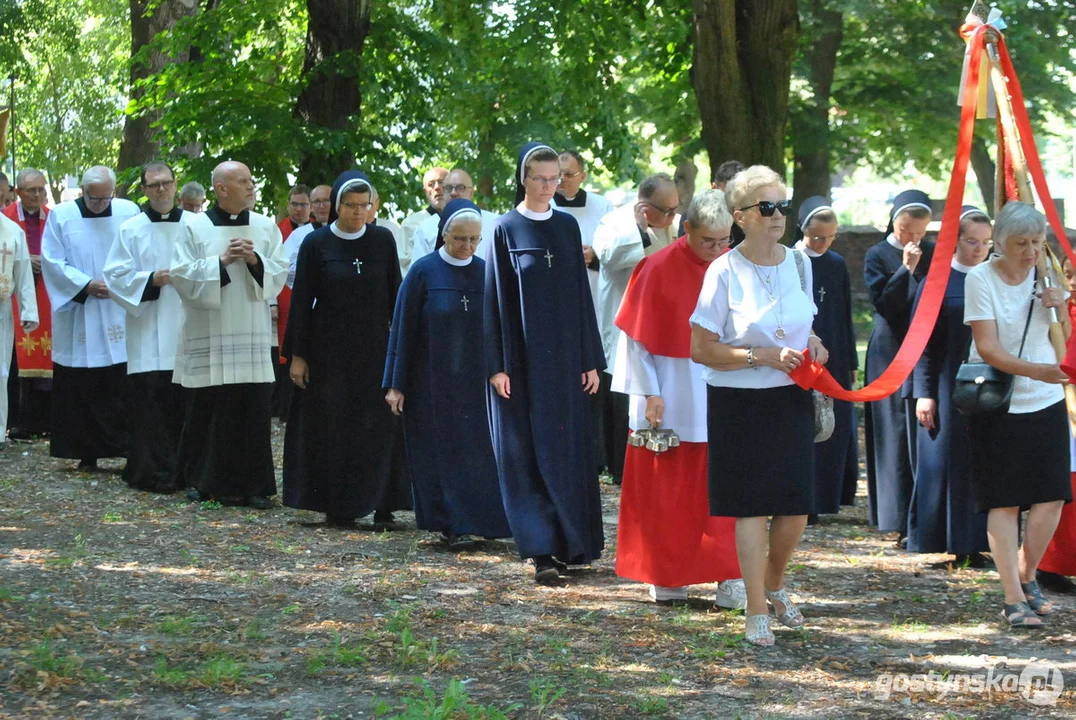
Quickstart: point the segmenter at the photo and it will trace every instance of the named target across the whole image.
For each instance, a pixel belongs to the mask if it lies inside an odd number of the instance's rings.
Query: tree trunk
[[[821,0],[813,0],[808,11],[809,22],[804,25],[803,57],[806,77],[813,96],[791,113],[790,122],[794,158],[793,203],[796,208],[807,198],[818,195],[830,198],[832,178],[829,117],[831,106],[831,93],[838,52],[841,44],[843,18],[841,12],[825,9]]]
[[[303,155],[299,160],[298,181],[312,185],[333,181],[338,174],[353,167],[356,160],[344,137],[347,130],[358,127],[360,117],[361,95],[359,82],[362,50],[369,30],[372,0],[307,0],[308,20],[302,90],[297,98],[294,114],[305,126],[307,141]]]
[[[678,191],[680,203],[677,209],[682,215],[686,215],[686,211],[694,196],[698,172],[698,168],[690,158],[683,158],[677,165],[673,179]]]
[[[134,62],[134,58],[156,35],[173,27],[178,20],[195,14],[198,10],[197,0],[130,0],[131,48],[132,61],[130,87],[131,100],[136,100],[143,94],[138,87],[139,81],[149,77],[169,64],[188,61],[189,53],[182,53],[174,57],[152,52],[146,62]],[[162,108],[126,116],[122,140],[119,151],[117,166],[119,170],[140,166],[160,157],[161,149],[155,138],[153,126],[163,114]],[[116,189],[117,195],[126,196],[127,187],[122,183]]]
[[[764,163],[783,175],[785,164],[785,139],[792,61],[797,47],[798,21],[796,0],[694,0],[695,50],[691,78],[699,106],[703,139],[713,168],[727,160],[736,159],[748,165]]]
[[[996,169],[995,164],[990,155],[985,141],[981,136],[975,135],[971,146],[970,161],[984,199],[984,204],[982,209],[992,217],[995,213],[995,177]]]

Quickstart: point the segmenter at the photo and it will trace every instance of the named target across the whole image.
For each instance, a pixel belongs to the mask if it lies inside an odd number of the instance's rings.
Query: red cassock
[[[52,377],[53,371],[51,355],[52,342],[51,323],[51,309],[42,275],[34,274],[34,281],[39,317],[39,327],[30,334],[24,332],[20,323],[16,323],[14,340],[20,377]],[[11,203],[1,211],[10,219],[17,223],[27,234],[28,251],[32,255],[41,255],[41,236],[30,238],[25,217],[20,213],[21,203]],[[42,233],[50,209],[43,205],[41,213],[40,228]],[[19,316],[17,300],[13,294],[11,298],[16,320]],[[11,362],[9,357],[5,362]]]
[[[292,289],[285,284],[277,297],[278,311],[277,330],[279,347],[284,348],[284,336],[290,309],[290,304]],[[288,237],[296,228],[289,216],[278,222],[278,227],[281,232],[283,241],[286,241]],[[286,359],[282,354],[279,359],[280,364],[286,364]]]
[[[618,529],[616,573],[623,577],[668,588],[740,578],[735,544],[735,518],[710,517],[707,475],[708,448],[706,442],[682,442],[678,447],[657,454],[644,448],[628,447],[625,459]],[[698,258],[682,237],[668,247],[642,260],[634,271],[616,319],[616,326],[652,354],[690,360],[690,317],[695,308],[708,264]],[[675,398],[665,397],[667,408]]]
[[[1068,576],[1076,576],[1076,502],[1064,505],[1056,531],[1039,565],[1039,569],[1052,573]],[[1073,333],[1068,342],[1066,356],[1061,365],[1063,370],[1076,382],[1076,333]],[[1076,325],[1076,304],[1070,301],[1068,308],[1071,321]],[[1076,473],[1072,473],[1073,490],[1076,491]]]

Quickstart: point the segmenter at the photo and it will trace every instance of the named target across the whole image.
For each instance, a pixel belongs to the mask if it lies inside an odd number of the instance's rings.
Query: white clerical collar
[[[894,234],[889,234],[886,239],[886,242],[895,248],[903,251],[904,246],[897,240]]]
[[[526,208],[522,202],[517,208],[518,212],[523,216],[529,219],[538,221],[549,220],[552,216],[553,210],[551,205],[545,212],[536,212]]]
[[[343,239],[350,240],[358,239],[364,235],[366,229],[366,225],[362,226],[358,232],[345,232],[339,228],[337,220],[330,225],[331,230],[334,234]]]
[[[453,266],[461,267],[469,265],[473,259],[473,255],[463,260],[453,257],[447,251],[443,245],[438,251],[441,258],[447,263]]]
[[[955,256],[951,262],[951,269],[966,274],[972,270],[972,266],[963,265],[963,264],[957,261]]]
[[[809,247],[805,239],[796,242],[794,247],[802,252],[811,258],[821,257],[824,253],[819,253]]]

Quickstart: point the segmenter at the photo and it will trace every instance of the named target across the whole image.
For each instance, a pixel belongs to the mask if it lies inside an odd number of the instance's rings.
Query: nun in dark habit
[[[359,171],[346,171],[337,178],[330,197],[329,224],[308,235],[299,252],[283,354],[290,359],[289,375],[300,391],[293,395],[285,437],[283,476],[285,506],[325,513],[330,527],[355,527],[355,520],[374,512],[374,526],[388,526],[393,522],[392,511],[411,508],[411,491],[406,480],[403,441],[400,423],[385,406],[382,382],[390,325],[401,275],[395,242],[389,230],[365,224],[372,197],[369,179]]]
[[[403,417],[409,471],[414,497],[417,528],[441,533],[446,544],[455,551],[474,547],[474,536],[502,538],[511,536],[501,497],[496,464],[488,431],[486,404],[487,375],[483,368],[483,307],[485,262],[474,253],[482,239],[482,216],[474,202],[463,198],[450,201],[440,215],[435,251],[412,263],[397,296],[384,371],[385,400],[394,414]]]
[[[992,244],[992,227],[990,219],[983,211],[973,206],[965,206],[961,213],[957,249],[950,263],[952,268],[937,321],[927,345],[914,370],[912,388],[918,426],[915,476],[908,518],[908,551],[920,553],[950,553],[956,556],[956,564],[983,568],[987,560],[980,554],[989,550],[986,528],[987,513],[976,513],[970,474],[970,441],[967,418],[957,411],[951,400],[957,370],[967,354],[972,330],[964,323],[965,281],[970,270],[988,258]],[[921,284],[916,303],[923,292]]]
[[[853,389],[859,365],[852,316],[851,291],[849,271],[843,257],[830,249],[838,234],[837,215],[825,197],[813,196],[804,201],[799,208],[796,247],[809,257],[812,267],[814,300],[818,309],[813,328],[829,352],[827,368],[844,389]],[[846,401],[834,400],[835,426],[833,434],[827,441],[815,444],[815,514],[837,514],[841,505],[853,505],[858,481],[858,436],[854,404]]]
[[[867,251],[864,262],[865,281],[874,308],[873,327],[866,353],[865,379],[868,384],[878,378],[894,359],[910,325],[913,305],[920,284],[926,276],[933,256],[934,243],[923,240],[932,215],[929,197],[921,191],[907,190],[895,196],[885,239]],[[885,399],[865,404],[865,424],[870,522],[883,532],[899,532],[898,546],[905,547],[908,510],[913,487],[914,457],[914,405],[911,410],[911,378],[902,389]]]
[[[548,146],[531,142],[520,151],[516,171],[516,207],[498,220],[487,258],[485,294],[485,357],[491,387],[488,395],[490,426],[506,512],[521,558],[534,560],[536,582],[555,583],[568,565],[588,564],[599,556],[604,544],[598,477],[589,436],[589,398],[598,389],[598,375],[605,363],[581,247],[580,229],[574,218],[552,208],[550,203],[561,179],[557,153]]]

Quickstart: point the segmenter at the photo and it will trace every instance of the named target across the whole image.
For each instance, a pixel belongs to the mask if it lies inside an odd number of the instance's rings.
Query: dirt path
[[[715,586],[698,586],[686,607],[660,607],[648,602],[644,586],[619,580],[612,569],[618,489],[603,485],[608,553],[604,560],[559,588],[537,588],[508,543],[490,543],[472,554],[449,553],[402,514],[404,530],[340,532],[309,525],[321,516],[282,509],[260,512],[132,492],[111,472],[83,474],[47,457],[47,445],[39,443],[0,450],[0,674],[0,718],[411,718],[870,717],[1070,717],[1074,715],[1076,601],[1063,597],[1048,630],[1033,635],[1009,632],[995,620],[1002,600],[994,572],[947,567],[944,557],[902,553],[867,527],[862,505],[807,531],[789,583],[809,622],[804,631],[777,630],[778,646],[766,651],[743,646],[741,616],[712,607]],[[1055,705],[1035,706],[1018,691],[1016,679],[1031,660],[1053,663],[1070,684]],[[994,667],[991,693],[955,688],[963,672],[984,677]],[[909,690],[905,675],[933,673],[934,685]]]

